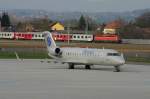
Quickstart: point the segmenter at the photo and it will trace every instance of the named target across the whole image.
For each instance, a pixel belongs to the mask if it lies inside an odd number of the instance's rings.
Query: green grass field
[[[43,59],[50,58],[46,52],[32,52],[34,53],[28,52],[17,52],[18,55],[20,59]],[[136,57],[130,57],[126,58],[126,61],[129,62],[141,62],[150,63],[150,58]],[[16,59],[16,54],[13,52],[4,52],[0,51],[0,59]]]
[[[74,43],[76,42],[70,42],[70,44],[69,44],[66,42],[57,42],[55,43],[59,46],[65,47],[69,46],[74,47],[81,47],[96,48],[104,48],[115,49],[121,51],[143,51],[150,52],[150,47],[149,45],[139,44],[140,45],[134,44],[124,44],[108,43],[99,43],[89,42],[91,43],[78,42]],[[36,40],[31,40],[33,41],[29,40],[30,41],[26,40],[1,40],[0,43],[0,48],[23,48],[21,47],[26,48],[44,48],[46,47],[45,42],[41,40],[42,41]]]
[[[43,59],[48,58],[50,57],[46,54],[48,53],[40,52],[32,52],[34,53],[28,52],[17,52],[17,53],[19,57],[19,58],[23,59],[21,58],[26,59]],[[15,59],[16,58],[16,54],[13,52],[0,52],[0,59]]]

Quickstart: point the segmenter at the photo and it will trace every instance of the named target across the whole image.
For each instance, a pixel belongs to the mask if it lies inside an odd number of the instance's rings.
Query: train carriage
[[[5,39],[13,39],[14,37],[14,33],[12,32],[0,32],[0,38]]]
[[[52,34],[54,39],[54,40],[59,41],[67,41],[72,39],[72,35],[71,34],[67,35],[69,34],[62,34],[54,33]]]
[[[14,39],[19,39],[28,40],[32,40],[32,34],[28,32],[14,32]]]

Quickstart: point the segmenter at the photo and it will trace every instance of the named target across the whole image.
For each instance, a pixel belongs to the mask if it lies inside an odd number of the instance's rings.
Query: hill
[[[29,20],[33,18],[37,18],[48,17],[53,20],[61,21],[62,22],[66,20],[79,19],[79,18],[82,14],[90,17],[99,23],[106,22],[108,22],[116,19],[117,18],[122,18],[127,21],[131,21],[132,19],[134,22],[134,19],[144,13],[149,11],[150,13],[150,9],[143,9],[131,11],[125,12],[50,12],[43,10],[39,10],[23,9],[16,9],[8,10],[10,9],[4,11],[8,12],[11,16],[12,16],[21,20]],[[3,11],[4,10],[0,10],[1,14]]]

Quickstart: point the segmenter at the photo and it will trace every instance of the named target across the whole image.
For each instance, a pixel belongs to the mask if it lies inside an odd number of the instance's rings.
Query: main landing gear
[[[69,63],[69,69],[74,69],[74,64],[73,63]]]
[[[120,72],[120,66],[114,66],[114,72]]]
[[[85,65],[85,69],[91,69],[91,66],[89,65]]]
[[[74,69],[74,64],[73,63],[69,63],[69,69]],[[85,65],[85,69],[91,69],[91,66],[89,65]]]
[[[120,66],[114,66],[114,72],[120,72],[121,70],[120,71]],[[74,64],[73,63],[69,63],[69,69],[74,69]],[[85,65],[85,69],[90,70],[91,68],[91,66],[89,65]]]

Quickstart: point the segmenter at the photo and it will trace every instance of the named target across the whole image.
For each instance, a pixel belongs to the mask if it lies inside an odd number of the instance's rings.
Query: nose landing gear
[[[120,66],[114,66],[114,72],[120,72],[121,70],[120,71]]]

